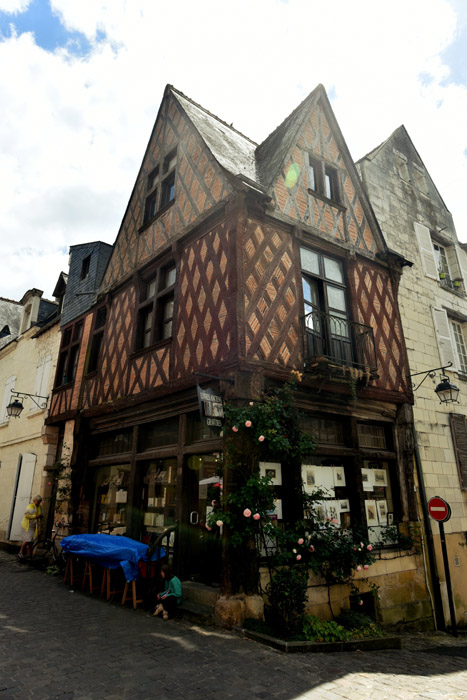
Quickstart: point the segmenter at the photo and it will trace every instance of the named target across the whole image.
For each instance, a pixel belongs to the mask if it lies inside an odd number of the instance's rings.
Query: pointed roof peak
[[[172,92],[176,95],[179,96],[185,100],[190,103],[195,107],[202,111],[211,118],[217,121],[225,127],[247,140],[253,145],[257,146],[258,144],[247,136],[234,127],[233,124],[229,124],[207,109],[192,99],[176,88],[172,85],[167,85],[166,92]]]

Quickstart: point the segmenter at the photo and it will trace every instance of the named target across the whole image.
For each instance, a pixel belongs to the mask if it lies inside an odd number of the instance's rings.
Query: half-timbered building
[[[317,87],[260,146],[168,85],[93,308],[84,316],[75,377],[58,372],[49,421],[74,436],[73,467],[75,522],[93,532],[105,525],[138,539],[177,522],[179,526],[178,570],[182,578],[218,583],[222,571],[202,552],[203,524],[212,502],[213,485],[219,485],[225,439],[201,420],[196,386],[210,387],[231,401],[257,398],[267,384],[285,382],[293,369],[304,374],[296,399],[304,415],[304,426],[315,436],[314,479],[329,486],[333,511],[344,525],[364,525],[373,539],[389,523],[406,530],[417,519],[413,491],[410,405],[412,401],[406,354],[397,301],[399,279],[406,260],[387,248],[322,85]],[[420,557],[393,542],[374,567],[373,582],[381,586],[382,619],[391,622],[430,617]],[[326,595],[317,584],[309,593],[313,610],[327,614]],[[63,328],[63,354],[72,345],[72,325]],[[286,502],[289,475],[284,472],[278,494]]]

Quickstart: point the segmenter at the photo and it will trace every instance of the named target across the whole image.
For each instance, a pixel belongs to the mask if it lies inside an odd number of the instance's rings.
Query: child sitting
[[[156,607],[153,615],[156,616],[162,613],[163,619],[166,620],[173,615],[177,607],[181,603],[182,597],[182,591],[180,579],[177,576],[173,575],[170,565],[164,564],[161,568],[161,575],[165,582],[165,587],[163,592],[157,595],[157,599],[159,602]]]

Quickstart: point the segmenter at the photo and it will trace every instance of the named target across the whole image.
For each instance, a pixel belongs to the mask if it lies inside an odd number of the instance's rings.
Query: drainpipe
[[[417,474],[418,479],[425,531],[430,573],[433,586],[433,594],[435,611],[436,626],[438,630],[445,630],[446,628],[441,592],[436,563],[433,537],[427,501],[420,455],[418,444],[417,433],[412,422],[412,428],[414,443],[414,451]]]

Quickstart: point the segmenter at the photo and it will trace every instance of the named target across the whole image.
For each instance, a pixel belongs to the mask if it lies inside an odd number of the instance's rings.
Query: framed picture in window
[[[361,472],[363,489],[365,491],[373,491],[374,482],[373,481],[373,474],[374,470],[365,468],[362,468]]]
[[[346,486],[345,474],[343,466],[335,466],[333,467],[334,477],[334,486],[337,487],[341,487]]]
[[[316,489],[316,467],[311,465],[302,465],[302,477],[303,487],[306,493],[313,493]]]
[[[261,477],[269,477],[271,480],[271,485],[278,486],[282,485],[281,463],[259,462],[260,474]]]
[[[374,469],[373,472],[373,476],[374,486],[382,486],[387,487],[388,483],[387,477],[387,473],[385,469]]]
[[[377,500],[378,517],[380,525],[386,525],[387,523],[388,510],[387,509],[387,501],[385,500]]]
[[[341,513],[344,512],[350,512],[349,500],[347,499],[341,499],[339,502],[340,509]]]
[[[368,526],[376,526],[379,524],[378,515],[377,505],[375,500],[365,500],[365,508],[367,523]]]

